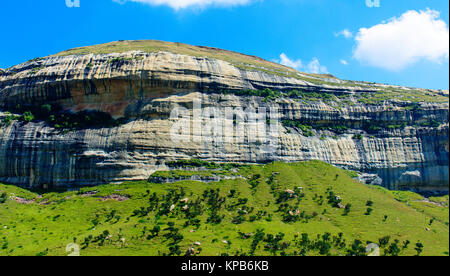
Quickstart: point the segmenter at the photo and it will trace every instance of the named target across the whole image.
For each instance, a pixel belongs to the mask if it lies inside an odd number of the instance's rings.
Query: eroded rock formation
[[[195,158],[218,162],[234,162],[253,163],[275,161],[323,160],[334,165],[379,176],[362,178],[375,180],[390,188],[412,188],[420,190],[448,190],[449,143],[448,138],[448,102],[426,102],[414,104],[393,99],[375,104],[364,104],[354,98],[361,93],[377,93],[387,87],[375,84],[352,84],[322,75],[321,82],[308,81],[311,77],[298,73],[298,78],[259,70],[245,70],[225,61],[204,57],[197,57],[164,52],[150,53],[134,52],[72,56],[55,56],[36,60],[12,67],[0,73],[0,121],[8,116],[7,110],[18,104],[42,105],[47,103],[58,104],[70,111],[97,110],[109,113],[115,118],[125,118],[124,123],[116,127],[101,127],[63,131],[56,129],[48,122],[36,120],[29,122],[16,119],[0,127],[0,181],[28,187],[52,187],[94,185],[112,182],[147,179],[156,170],[164,170],[166,161]],[[190,111],[190,122],[194,122],[192,107],[194,99],[200,99],[203,107],[232,108],[277,108],[280,115],[278,145],[277,150],[268,154],[260,152],[261,142],[248,140],[256,134],[247,131],[244,138],[220,143],[215,139],[198,142],[194,139],[181,143],[173,141],[170,131],[175,121],[169,117],[174,108],[183,107]],[[334,94],[333,100],[281,97],[274,99],[245,95],[237,96],[233,92],[247,89],[258,90],[267,88],[287,92],[295,89],[307,92]],[[299,128],[283,123],[287,121],[298,122],[312,127],[308,136]],[[333,126],[342,126],[346,131],[333,131]],[[384,127],[368,130],[370,124]],[[423,90],[438,96],[439,91]],[[246,130],[248,122],[242,122]]]

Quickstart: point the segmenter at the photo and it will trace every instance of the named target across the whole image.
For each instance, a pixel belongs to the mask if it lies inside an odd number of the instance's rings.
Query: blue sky
[[[154,39],[217,47],[253,55],[290,65],[302,71],[330,73],[340,78],[439,89],[449,89],[448,35],[449,3],[443,0],[380,0],[380,6],[369,8],[364,0],[132,0],[80,0],[80,7],[67,8],[66,0],[19,0],[21,1],[0,1],[0,14],[3,24],[0,47],[0,68],[6,68],[33,58],[45,56],[71,48],[125,39]]]

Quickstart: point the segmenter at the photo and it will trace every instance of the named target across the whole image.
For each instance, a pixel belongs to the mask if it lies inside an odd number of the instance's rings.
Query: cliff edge
[[[79,186],[147,179],[154,171],[168,169],[166,162],[194,158],[217,162],[262,163],[274,161],[286,161],[321,160],[337,166],[361,172],[360,179],[367,183],[381,185],[393,189],[413,189],[423,191],[448,191],[449,148],[448,133],[448,92],[343,80],[327,75],[308,74],[255,57],[218,49],[157,41],[120,41],[111,43],[74,49],[51,56],[32,60],[0,71],[0,181],[27,187],[58,187]],[[261,109],[278,110],[279,117],[276,123],[278,130],[276,151],[268,153],[260,152],[261,142],[251,138],[255,135],[249,130],[241,137],[234,131],[231,139],[225,139],[219,144],[216,139],[187,139],[182,144],[174,141],[171,132],[175,123],[171,115],[175,108],[184,108],[189,111],[186,118],[192,125],[198,120],[191,108],[196,99],[204,107],[214,107],[220,110]],[[244,120],[241,125],[245,129],[251,129],[251,122]]]

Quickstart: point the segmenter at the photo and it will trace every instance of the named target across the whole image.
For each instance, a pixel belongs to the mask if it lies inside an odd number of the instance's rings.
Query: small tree
[[[347,256],[366,256],[366,250],[363,244],[360,240],[354,240],[353,245],[352,243],[351,248],[347,250]]]
[[[160,232],[160,227],[161,226],[157,225],[149,232],[151,232],[153,236],[158,236]]]
[[[407,240],[403,242],[403,246],[402,249],[407,249],[410,243],[410,242],[411,241]]]
[[[417,242],[419,243],[416,243],[416,245],[415,249],[417,253],[417,256],[420,256],[423,251],[423,247],[424,247],[422,243],[421,242]]]
[[[7,198],[7,194],[6,193],[2,193],[0,196],[0,204],[2,204],[6,202]]]
[[[26,122],[30,122],[34,120],[34,116],[30,111],[26,111],[23,116],[23,120]]]
[[[379,243],[380,247],[384,247],[388,245],[390,240],[390,236],[386,236],[384,237],[383,237],[379,239]]]
[[[344,215],[348,215],[351,209],[351,204],[350,203],[345,206]]]
[[[395,240],[394,243],[391,244],[388,249],[385,250],[385,255],[396,256],[398,256],[399,255],[401,251],[398,245],[399,241],[397,240]]]
[[[429,226],[431,226],[435,220],[435,218],[432,218],[429,223]]]

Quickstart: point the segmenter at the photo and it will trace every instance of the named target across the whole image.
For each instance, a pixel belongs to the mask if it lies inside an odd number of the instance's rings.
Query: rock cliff
[[[84,48],[34,60],[0,71],[0,121],[4,122],[0,127],[0,181],[28,187],[68,187],[147,179],[155,170],[165,170],[167,161],[195,158],[218,162],[255,163],[277,161],[323,160],[331,164],[365,173],[365,181],[395,189],[415,189],[425,191],[448,191],[449,142],[448,137],[448,93],[438,91],[341,80],[329,75],[310,75],[253,57],[212,48],[177,45],[178,48],[126,48],[133,42],[118,42],[104,47]],[[279,118],[275,123],[267,118],[266,128],[276,124],[278,131],[276,149],[268,153],[261,150],[265,143],[252,138],[257,134],[252,132],[251,122],[245,120],[239,123],[246,132],[233,132],[232,139],[195,139],[195,131],[191,131],[183,142],[175,141],[171,132],[176,121],[171,115],[175,108],[186,108],[189,127],[199,121],[192,109],[194,100],[201,101],[202,107],[215,107],[237,129],[236,117],[227,118],[227,108],[237,109],[264,108],[278,110]],[[110,115],[121,123],[113,126],[77,127],[65,129],[47,120],[36,118],[27,119],[19,112],[46,104],[58,105],[62,112],[75,112],[94,110]],[[250,93],[265,89],[278,92],[271,95]]]

